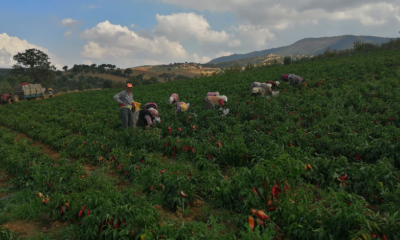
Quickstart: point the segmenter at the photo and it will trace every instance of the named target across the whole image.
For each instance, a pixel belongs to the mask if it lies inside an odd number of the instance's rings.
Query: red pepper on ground
[[[347,175],[346,173],[343,177],[338,177],[342,180],[346,180],[347,179]]]
[[[269,218],[268,215],[267,216],[263,210],[258,210],[256,213],[257,217],[261,219],[265,220]]]
[[[252,190],[259,198],[258,191],[257,193],[256,189],[252,188]]]

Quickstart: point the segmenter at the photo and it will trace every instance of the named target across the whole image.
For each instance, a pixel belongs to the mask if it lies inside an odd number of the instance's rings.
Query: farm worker
[[[152,108],[148,109],[144,109],[137,111],[133,113],[133,127],[140,127],[144,129],[148,127],[149,126],[154,127],[154,119],[158,117],[158,112],[156,109]]]
[[[252,82],[250,85],[250,94],[252,94],[253,88],[258,87],[260,87],[261,83],[257,82]]]
[[[113,97],[113,100],[119,103],[120,105],[120,112],[122,120],[122,128],[124,129],[128,127],[133,127],[133,114],[131,110],[132,109],[133,101],[133,94],[131,93],[132,89],[132,85],[131,83],[127,83],[126,85],[126,89],[120,92]]]
[[[179,103],[178,101],[177,106],[175,113],[175,117],[179,111],[181,111],[186,112],[188,109],[190,105],[190,103],[180,102]]]
[[[148,109],[153,108],[157,110],[158,110],[157,104],[153,102],[150,102],[145,104],[145,109]]]
[[[261,87],[254,87],[251,92],[250,96],[254,96],[255,97],[258,95],[264,95],[266,91],[270,92],[271,94],[272,90],[271,89],[272,85],[270,84],[265,83],[261,83],[260,86]]]
[[[219,92],[208,92],[206,96],[219,96]]]
[[[53,89],[51,88],[48,89],[49,94],[49,98],[52,98],[53,93]]]
[[[277,81],[273,82],[275,81],[266,81],[265,83],[273,85],[272,86],[272,90],[274,90],[278,88],[279,84],[279,82]]]
[[[178,103],[179,102],[179,98],[178,94],[174,93],[170,96],[169,101],[169,103],[172,104]]]
[[[220,96],[206,96],[204,100],[205,104],[205,110],[213,109],[215,106],[219,105],[223,107],[224,107],[224,102],[227,102],[228,100],[226,96],[224,95]]]
[[[149,109],[148,110],[152,108],[157,110],[158,112],[158,107],[156,103],[150,102],[151,103],[146,103],[145,105],[145,109]],[[160,118],[159,117],[155,117],[153,121],[154,122],[161,122]]]
[[[303,83],[304,82],[304,78],[302,78],[299,76],[292,74],[282,74],[280,78],[281,78],[281,80],[286,82],[289,81],[290,85],[294,86],[294,85]]]

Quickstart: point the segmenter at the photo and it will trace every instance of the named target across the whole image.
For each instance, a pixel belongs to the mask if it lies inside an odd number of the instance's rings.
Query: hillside
[[[376,44],[380,44],[388,42],[392,38],[388,38],[369,36],[364,36],[345,35],[341,36],[330,37],[312,38],[306,38],[298,41],[288,46],[287,46],[259,51],[257,51],[245,54],[235,54],[228,56],[220,57],[212,60],[208,63],[216,63],[232,61],[247,58],[251,58],[271,54],[283,56],[300,55],[316,55],[324,52],[328,48],[339,50],[347,49],[352,48],[355,41],[360,41],[366,43]]]
[[[55,220],[66,226],[58,236],[73,236],[77,239],[196,239],[200,240],[217,239],[279,239],[400,239],[400,228],[398,212],[400,207],[400,140],[400,97],[399,93],[400,50],[388,50],[373,53],[263,68],[206,78],[146,86],[138,86],[133,89],[135,100],[143,105],[147,102],[157,103],[161,120],[154,128],[122,129],[119,105],[112,98],[120,89],[112,89],[72,93],[38,101],[25,101],[15,104],[0,106],[0,176],[8,175],[9,185],[3,184],[0,194],[13,197],[0,203],[0,216],[2,227],[11,229],[12,223],[29,219],[38,230],[53,228]],[[278,80],[281,73],[296,73],[305,78],[305,84],[296,86],[281,81],[277,97],[260,96],[256,98],[249,96],[249,84],[255,81]],[[217,91],[229,98],[224,107],[230,112],[224,117],[218,106],[211,110],[204,110],[204,98],[208,91]],[[175,114],[176,106],[167,103],[170,93],[179,93],[180,101],[191,103],[188,111]],[[15,234],[1,229],[0,239],[14,239]],[[42,231],[44,239],[50,239],[48,231]]]

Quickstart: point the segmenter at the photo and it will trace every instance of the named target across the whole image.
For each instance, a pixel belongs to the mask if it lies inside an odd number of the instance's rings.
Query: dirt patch
[[[54,232],[67,225],[67,223],[62,223],[57,221],[53,222],[47,222],[47,224],[45,224],[31,220],[25,222],[22,220],[16,220],[18,221],[9,222],[2,225],[2,227],[6,228],[11,231],[18,233],[22,239],[29,238],[34,236],[40,233],[47,233]]]
[[[5,129],[7,129],[11,131],[15,134],[17,135],[15,139],[15,142],[19,142],[23,138],[33,142],[32,146],[33,145],[35,147],[41,147],[43,151],[43,153],[53,159],[58,160],[61,158],[61,154],[53,148],[50,146],[41,142],[38,140],[34,140],[31,138],[22,133],[16,132],[9,128],[8,128],[1,126],[0,127],[0,128]]]
[[[87,163],[85,163],[84,166],[86,172],[90,175],[90,173],[99,169],[101,168],[99,166],[95,166],[91,164]]]

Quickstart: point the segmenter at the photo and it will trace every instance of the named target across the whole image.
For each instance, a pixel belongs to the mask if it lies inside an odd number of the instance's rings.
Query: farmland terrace
[[[66,94],[50,99],[0,106],[0,165],[7,182],[2,181],[2,194],[14,196],[0,201],[0,238],[16,239],[20,233],[10,226],[20,220],[37,221],[37,226],[52,225],[56,220],[62,226],[56,231],[37,230],[42,239],[327,239],[400,239],[400,186],[399,182],[400,152],[400,94],[400,50],[393,50],[293,65],[261,68],[234,74],[148,86],[141,86],[133,88],[134,100],[143,104],[150,101],[158,104],[162,122],[151,129],[121,129],[118,104],[111,99],[119,90],[114,89]],[[281,81],[278,97],[249,98],[249,84],[254,81],[278,80],[282,73],[293,73],[304,77],[306,85],[295,87]],[[222,116],[220,110],[204,110],[204,97],[208,91],[216,91],[228,97],[229,115]],[[167,104],[168,97],[175,92],[179,94],[180,100],[191,103],[189,110],[174,117],[175,106]],[[61,153],[54,158],[28,140],[17,141],[20,133]]]

